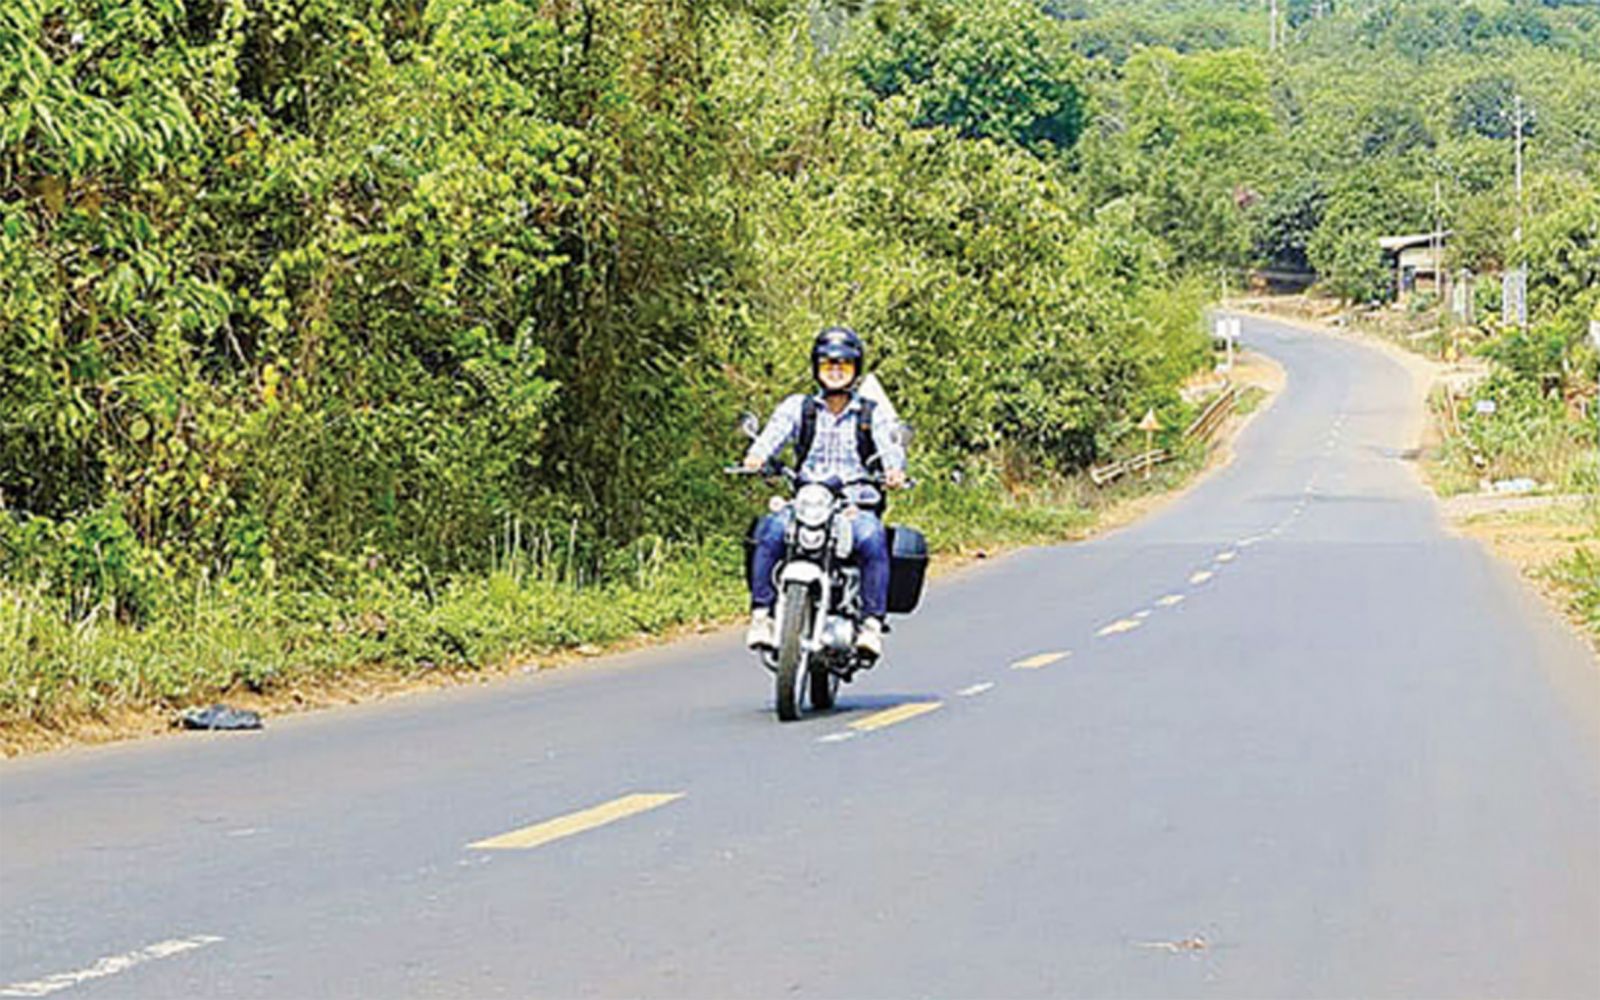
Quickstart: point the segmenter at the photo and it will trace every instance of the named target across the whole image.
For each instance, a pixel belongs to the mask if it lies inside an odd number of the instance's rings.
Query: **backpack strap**
[[[814,397],[807,395],[802,401],[800,425],[794,442],[796,471],[803,467],[810,452],[815,436],[819,405]]]
[[[859,401],[860,405],[857,418],[856,431],[858,455],[864,466],[870,471],[876,465],[881,465],[879,453],[873,432],[873,420],[876,401],[862,397]]]
[[[858,399],[859,404],[856,425],[857,452],[863,464],[870,470],[876,464],[880,464],[879,450],[873,432],[873,420],[876,403],[872,400],[863,397]],[[803,467],[810,452],[815,436],[820,404],[814,397],[809,395],[803,398],[800,423],[795,440],[796,469]]]

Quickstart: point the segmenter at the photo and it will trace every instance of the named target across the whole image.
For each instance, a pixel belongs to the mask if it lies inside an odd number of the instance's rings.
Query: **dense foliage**
[[[1204,358],[1196,291],[1175,277],[1161,241],[1076,188],[1068,164],[1089,98],[1083,61],[1031,4],[948,3],[861,16],[801,4],[638,0],[271,0],[20,0],[0,10],[0,500],[9,709],[33,705],[40,670],[72,673],[94,654],[70,637],[75,626],[105,618],[174,637],[235,613],[276,651],[239,676],[347,643],[367,595],[381,593],[394,621],[415,595],[426,608],[499,572],[517,588],[648,585],[639,568],[701,552],[704,538],[728,536],[750,501],[716,474],[737,451],[730,416],[805,384],[804,344],[819,325],[844,320],[862,328],[932,470],[961,465],[1072,469],[1111,447],[1146,405],[1177,410],[1176,383]],[[394,642],[380,652],[346,649],[344,657],[448,655],[461,641]],[[575,641],[618,631],[575,625]],[[640,612],[638,628],[675,618]]]
[[[530,587],[590,588],[613,613],[623,589],[693,578],[748,511],[751,497],[717,475],[738,448],[731,417],[805,385],[804,346],[818,326],[845,320],[865,333],[875,366],[918,433],[917,462],[930,483],[965,470],[968,491],[929,490],[924,517],[969,516],[1040,474],[1069,471],[1119,447],[1147,406],[1181,422],[1177,384],[1206,360],[1199,313],[1221,267],[1316,268],[1325,286],[1356,301],[1388,293],[1378,233],[1448,224],[1459,263],[1481,270],[1527,262],[1537,337],[1575,374],[1586,364],[1575,346],[1597,298],[1600,16],[1581,3],[1286,0],[1285,44],[1269,53],[1261,5],[1245,0],[263,0],[12,0],[0,7],[0,566],[0,655],[20,665],[0,686],[0,710],[29,709],[29,670],[75,670],[74,627],[108,618],[155,635],[248,608],[259,664],[309,658],[339,635],[337,659],[432,658],[466,647],[433,620],[445,605],[518,608]],[[1507,112],[1520,97],[1532,109],[1523,241],[1514,241]],[[344,648],[378,599],[391,609],[414,604],[427,640]],[[716,603],[691,601],[570,628],[572,640],[673,621]]]

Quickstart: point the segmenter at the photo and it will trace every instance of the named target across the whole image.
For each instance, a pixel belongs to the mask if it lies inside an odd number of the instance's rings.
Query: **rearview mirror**
[[[753,440],[759,436],[760,430],[760,422],[756,415],[750,412],[745,412],[740,417],[738,423],[739,431]]]
[[[903,447],[909,446],[915,436],[914,428],[909,423],[901,422],[896,427],[894,436],[897,443]]]

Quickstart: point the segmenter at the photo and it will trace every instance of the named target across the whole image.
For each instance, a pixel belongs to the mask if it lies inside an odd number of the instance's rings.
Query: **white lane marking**
[[[956,695],[964,697],[971,697],[982,694],[994,688],[996,685],[992,682],[984,682],[971,685],[958,691]]]
[[[1225,551],[1215,555],[1215,560],[1220,563],[1225,563],[1231,561],[1236,557],[1237,553],[1232,551]]]
[[[1109,624],[1098,631],[1095,635],[1102,637],[1128,632],[1141,627],[1142,622],[1138,620],[1125,618]]]
[[[137,950],[102,958],[88,968],[76,971],[53,974],[38,980],[11,984],[0,988],[0,997],[40,997],[90,981],[115,975],[151,961],[167,958],[223,941],[223,937],[212,935],[196,935],[191,937],[164,941]]]
[[[1191,584],[1202,584],[1209,580],[1214,576],[1214,572],[1202,570],[1195,573],[1190,577],[1188,582]]]
[[[1157,600],[1158,605],[1164,607],[1170,607],[1182,602],[1186,598],[1180,594],[1169,594]]]
[[[834,733],[820,737],[817,742],[824,743],[837,743],[846,741],[855,738],[858,734],[852,731]]]
[[[1248,548],[1266,539],[1263,535],[1255,535],[1241,540],[1237,544],[1237,548]]]
[[[1142,620],[1148,618],[1153,612],[1149,609],[1144,609],[1134,613],[1133,618]]]

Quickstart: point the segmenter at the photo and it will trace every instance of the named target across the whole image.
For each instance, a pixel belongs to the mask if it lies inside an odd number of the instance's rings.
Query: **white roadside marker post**
[[[1153,435],[1161,426],[1152,408],[1150,408],[1138,425],[1138,429],[1145,431],[1147,438],[1143,479],[1148,480],[1150,476],[1150,469],[1154,463],[1152,455],[1153,451]]]

